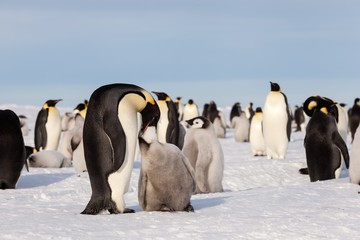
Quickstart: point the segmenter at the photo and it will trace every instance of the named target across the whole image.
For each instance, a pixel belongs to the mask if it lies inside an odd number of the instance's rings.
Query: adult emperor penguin
[[[249,140],[253,156],[262,156],[266,155],[265,144],[262,132],[262,125],[263,115],[262,110],[260,107],[256,108],[254,116],[252,118],[250,126]]]
[[[56,100],[50,100],[46,101],[42,108],[39,112],[36,119],[35,128],[35,147],[39,150],[57,150],[61,134],[61,116],[58,110],[55,105],[62,99],[58,99]]]
[[[181,97],[176,97],[175,104],[177,110],[178,116],[179,121],[181,121],[183,112],[183,106],[181,101]]]
[[[347,138],[349,126],[349,123],[347,111],[345,107],[345,104],[338,104],[337,102],[336,106],[338,109],[338,120],[337,124],[338,130],[345,143],[347,142]]]
[[[287,99],[286,95],[281,91],[280,86],[276,83],[270,82],[271,86],[271,92],[267,95],[264,106],[263,113],[263,134],[265,142],[266,148],[267,157],[270,159],[284,159],[287,150],[288,142],[290,141],[291,127],[291,116]]]
[[[140,135],[139,139],[141,154],[141,166],[138,190],[138,197],[140,206],[146,211],[194,211],[190,201],[192,195],[196,189],[195,175],[194,170],[189,161],[184,155],[179,148],[172,144],[164,143],[160,143],[157,139],[155,127],[148,127],[146,131]]]
[[[349,121],[349,126],[351,134],[351,138],[353,142],[354,138],[355,132],[359,125],[360,121],[360,98],[356,98],[350,112]]]
[[[196,193],[222,192],[223,188],[222,184],[224,165],[224,156],[223,151],[212,124],[207,118],[200,116],[195,118],[194,118],[187,121],[190,127],[185,136],[185,140],[183,150],[184,155],[188,158],[195,171],[196,183],[197,184]]]
[[[349,153],[346,144],[340,135],[338,131],[336,122],[338,121],[338,109],[335,102],[330,99],[318,96],[311,96],[303,103],[304,111],[310,118],[306,128],[306,133],[304,141],[308,171],[311,182],[322,180],[334,179],[339,177],[341,172],[341,155],[343,156],[346,167],[349,168]]]
[[[129,184],[137,147],[139,130],[143,131],[149,126],[155,126],[160,116],[160,111],[153,97],[149,92],[138,86],[129,84],[120,83],[102,86],[94,91],[91,96],[88,105],[83,132],[83,141],[86,164],[90,180],[92,192],[91,198],[82,214],[97,214],[103,210],[107,210],[111,213],[128,213],[135,211],[131,209],[125,208],[124,195],[128,190]],[[142,126],[138,126],[138,112],[141,117]]]
[[[157,134],[159,142],[164,143],[171,143],[177,146],[182,149],[183,144],[184,134],[180,134],[180,128],[183,128],[183,126],[179,124],[178,116],[175,104],[167,94],[163,92],[158,92],[152,91],[158,98],[157,104],[158,104],[160,111],[160,118],[157,125]],[[182,139],[179,139],[181,135]]]
[[[23,167],[25,163],[25,148],[24,141],[20,126],[20,122],[18,116],[11,110],[0,110],[0,189],[14,189],[20,176]]]
[[[360,186],[360,127],[358,127],[355,133],[351,151],[349,169],[349,174],[350,182],[355,184],[359,184]]]
[[[187,104],[184,106],[183,113],[182,121],[186,121],[195,117],[199,116],[199,111],[198,107],[195,102],[191,99],[189,99]]]
[[[302,106],[295,105],[294,112],[294,119],[296,126],[296,130],[294,131],[304,131],[305,126],[305,117],[304,113],[303,108]]]

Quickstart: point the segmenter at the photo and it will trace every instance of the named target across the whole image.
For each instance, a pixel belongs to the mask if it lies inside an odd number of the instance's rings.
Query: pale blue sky
[[[86,98],[98,87],[108,83],[123,82],[136,84],[150,91],[165,91],[172,97],[182,96],[185,103],[191,97],[201,106],[212,99],[220,106],[229,106],[238,101],[245,107],[252,100],[256,106],[262,106],[270,87],[269,81],[278,82],[288,97],[290,105],[301,104],[308,96],[318,94],[352,105],[354,97],[360,97],[360,1],[354,0],[274,0],[225,1],[180,0],[176,1],[69,0],[0,0],[0,103],[11,103],[31,105],[41,105],[49,98],[64,98],[59,106],[73,107]]]

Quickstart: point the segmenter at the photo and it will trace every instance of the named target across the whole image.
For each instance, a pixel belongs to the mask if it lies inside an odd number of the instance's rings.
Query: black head
[[[261,107],[257,107],[255,111],[257,113],[261,113],[262,112],[262,108]]]
[[[148,126],[156,126],[160,117],[160,110],[158,106],[155,101],[150,101],[152,102],[147,102],[147,104],[143,110],[140,113],[142,117],[142,123],[141,132],[144,132]]]
[[[62,99],[58,99],[54,100],[47,100],[44,105],[49,107],[53,107],[60,101],[62,101]]]
[[[200,129],[200,128],[207,129],[210,124],[210,123],[209,119],[206,118],[202,116],[198,116],[200,117],[197,117],[190,119],[186,121],[190,126],[191,128],[195,128]]]
[[[310,97],[304,102],[303,107],[304,112],[311,118],[315,111],[320,111],[325,114],[333,116],[338,123],[338,109],[335,102],[329,98],[325,97],[317,96],[314,96]]]
[[[271,82],[270,83],[271,87],[271,91],[273,92],[277,92],[281,91],[279,84]]]
[[[189,105],[193,104],[194,104],[194,103],[193,99],[189,99],[188,102],[188,104],[191,104]]]
[[[158,92],[152,91],[152,93],[154,93],[158,98],[158,100],[162,101],[166,101],[170,100],[170,98],[166,93],[162,92]]]

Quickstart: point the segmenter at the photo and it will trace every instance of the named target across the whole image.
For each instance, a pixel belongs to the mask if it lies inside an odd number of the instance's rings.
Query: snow
[[[80,214],[90,199],[91,189],[87,172],[77,175],[72,167],[58,169],[30,168],[29,172],[23,171],[16,189],[0,191],[0,239],[169,239],[353,239],[358,238],[358,223],[360,208],[359,186],[349,182],[348,171],[344,169],[340,179],[311,183],[308,176],[299,174],[297,169],[307,166],[303,144],[304,133],[299,132],[293,133],[285,159],[281,160],[270,160],[265,157],[252,157],[249,143],[235,143],[233,129],[227,129],[226,138],[220,140],[225,156],[225,164],[223,184],[225,192],[209,194],[193,195],[192,201],[195,213],[179,212],[172,213],[162,212],[145,212],[140,208],[137,198],[137,184],[140,167],[139,158],[135,163],[129,191],[126,195],[126,206],[135,209],[136,213],[112,215],[106,213],[94,216]],[[41,107],[34,106],[0,105],[0,109],[10,108],[18,114],[26,115],[31,134],[24,138],[27,145],[33,145],[33,129],[37,113]],[[71,109],[62,108],[62,113]],[[352,146],[348,141],[349,152]]]

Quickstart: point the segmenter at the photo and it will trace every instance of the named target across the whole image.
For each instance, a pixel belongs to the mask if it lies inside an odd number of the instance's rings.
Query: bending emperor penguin
[[[90,200],[82,214],[97,214],[103,210],[113,213],[126,213],[135,212],[131,209],[125,208],[124,195],[128,190],[133,165],[136,155],[139,129],[142,131],[152,124],[156,125],[160,115],[159,109],[154,99],[150,93],[142,88],[135,85],[118,83],[102,86],[94,91],[89,101],[83,131],[83,144],[86,164],[90,180],[92,192]],[[138,112],[141,116],[142,126],[138,126]]]
[[[164,143],[171,143],[177,146],[182,150],[183,145],[183,141],[186,129],[183,129],[183,134],[180,134],[181,128],[183,128],[182,124],[181,127],[178,119],[178,115],[175,104],[167,94],[163,92],[158,92],[152,91],[158,98],[157,104],[158,104],[160,111],[160,118],[157,124],[157,134],[159,142]],[[180,140],[180,136],[182,137]]]
[[[21,173],[23,167],[25,163],[26,157],[24,141],[22,133],[18,116],[11,110],[0,110],[0,189],[13,189],[15,188]]]
[[[341,155],[343,156],[346,167],[349,168],[349,153],[346,144],[338,131],[337,125],[338,117],[338,109],[335,102],[330,99],[317,96],[311,96],[303,103],[304,111],[310,118],[306,128],[306,134],[304,140],[304,144],[308,169],[311,182],[322,180],[334,179],[339,177],[341,172]],[[304,173],[302,168],[299,173]]]
[[[222,184],[224,165],[224,155],[219,141],[216,135],[215,130],[211,122],[205,117],[200,116],[187,121],[190,127],[185,136],[185,140],[183,150],[184,155],[188,158],[195,171],[196,183],[197,184],[196,193],[222,192],[223,188]]]
[[[55,105],[62,99],[56,100],[50,100],[46,101],[42,108],[39,112],[36,119],[35,128],[35,148],[38,150],[57,150],[61,134],[61,116],[58,110]]]
[[[189,161],[178,147],[172,144],[166,143],[160,143],[157,139],[155,127],[148,127],[146,131],[139,137],[139,142],[141,153],[141,168],[139,180],[138,193],[139,204],[146,211],[194,211],[190,201],[192,195],[196,189],[195,176],[194,170]]]
[[[267,95],[264,106],[263,113],[263,134],[266,147],[266,151],[268,159],[284,159],[289,141],[290,141],[291,127],[291,116],[288,104],[286,95],[281,92],[280,86],[276,83],[270,82],[271,86],[271,92]]]

